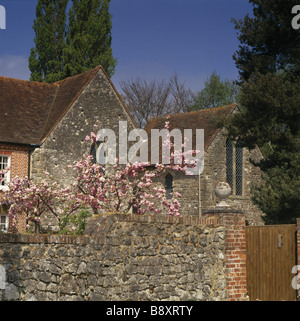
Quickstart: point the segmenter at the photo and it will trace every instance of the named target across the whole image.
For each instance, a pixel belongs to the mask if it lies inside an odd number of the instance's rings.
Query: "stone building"
[[[252,202],[250,198],[250,186],[260,181],[261,174],[259,169],[253,165],[250,161],[258,162],[263,156],[260,150],[257,148],[251,151],[245,148],[240,148],[236,142],[232,142],[227,139],[225,129],[219,128],[218,124],[221,119],[239,111],[237,103],[222,107],[206,109],[187,113],[180,113],[162,117],[152,118],[145,127],[146,133],[150,136],[151,129],[163,129],[166,121],[169,121],[169,131],[175,128],[179,129],[183,132],[184,129],[193,129],[193,144],[195,143],[196,129],[204,129],[204,169],[201,175],[194,175],[190,176],[180,172],[171,172],[167,174],[163,181],[168,193],[173,192],[178,192],[183,196],[180,200],[182,207],[182,215],[186,215],[201,216],[202,210],[208,210],[214,208],[218,202],[214,191],[218,182],[228,182],[232,189],[232,194],[226,201],[231,208],[244,211],[246,215],[246,223],[250,225],[258,225],[263,224],[261,216],[263,214]]]
[[[126,121],[128,132],[136,127],[134,120],[102,67],[99,66],[82,74],[51,84],[19,80],[0,76],[0,107],[2,118],[0,124],[0,170],[10,166],[9,172],[0,186],[0,191],[6,188],[5,184],[9,182],[14,176],[28,176],[37,181],[44,177],[44,171],[49,172],[53,178],[63,184],[69,184],[71,178],[67,175],[61,175],[63,169],[77,160],[85,153],[95,153],[95,147],[85,140],[86,135],[93,131],[93,126],[98,120],[100,128],[107,128],[114,131],[118,143],[119,121]],[[175,190],[182,194],[182,215],[198,216],[202,209],[208,209],[216,206],[216,198],[214,194],[214,188],[219,181],[227,181],[233,186],[233,193],[227,202],[235,208],[245,210],[249,224],[261,224],[260,212],[250,201],[250,185],[261,177],[259,171],[250,163],[249,158],[260,159],[262,155],[258,148],[250,153],[245,149],[241,149],[227,140],[223,129],[219,129],[214,120],[220,115],[228,116],[239,108],[235,105],[225,107],[174,115],[170,116],[170,129],[179,128],[204,129],[205,160],[203,173],[199,176],[187,176],[182,173],[169,173],[162,183],[166,185],[168,195]],[[161,117],[150,120],[145,129],[149,131],[153,128],[163,128],[166,117]],[[1,216],[1,227],[7,228],[8,222],[4,212]],[[19,230],[25,230],[25,217],[22,226]],[[99,151],[100,146],[95,146]]]
[[[113,129],[118,137],[119,121],[127,121],[128,130],[136,128],[136,124],[101,65],[82,74],[51,84],[19,80],[0,76],[0,107],[2,118],[0,124],[0,170],[10,166],[10,170],[0,188],[5,189],[8,182],[15,176],[28,176],[33,179],[39,180],[45,177],[43,172],[47,170],[54,179],[63,184],[68,184],[71,178],[67,175],[61,176],[62,170],[75,161],[80,159],[84,153],[89,153],[93,146],[85,140],[86,135],[94,130],[94,124],[98,121],[99,127]],[[7,216],[2,215],[3,226],[7,226]]]

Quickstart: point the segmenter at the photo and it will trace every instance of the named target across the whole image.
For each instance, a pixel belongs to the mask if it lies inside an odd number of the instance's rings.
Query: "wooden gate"
[[[246,247],[247,281],[247,289],[250,300],[261,300],[265,301],[282,300],[296,300],[296,291],[292,286],[292,280],[295,275],[291,273],[293,266],[296,265],[296,225],[273,225],[271,226],[266,226],[246,227]]]

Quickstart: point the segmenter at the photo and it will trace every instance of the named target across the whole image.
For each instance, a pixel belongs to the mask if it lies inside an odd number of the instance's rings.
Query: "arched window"
[[[93,164],[97,164],[96,163],[103,165],[105,168],[106,162],[106,153],[105,146],[104,144],[100,142],[95,142],[97,143],[93,143],[91,147],[90,154],[91,155],[93,156]]]
[[[166,197],[167,199],[171,199],[172,198],[173,190],[173,176],[171,174],[167,174],[165,178],[166,193]]]
[[[95,142],[97,143],[93,143],[91,147],[90,154],[91,155],[93,156],[93,164],[96,164],[97,162],[97,150],[100,144],[100,142]]]
[[[96,159],[97,163],[103,165],[104,168],[106,165],[106,153],[105,146],[102,142],[97,149]]]
[[[239,196],[243,195],[243,148],[240,146],[239,141],[234,145],[229,138],[226,141],[226,179],[232,189],[232,194],[235,195],[239,195]]]
[[[238,141],[235,147],[235,190],[235,194],[238,195],[242,195],[243,193],[243,148],[240,146],[239,141]]]
[[[231,187],[233,191],[233,147],[232,143],[230,139],[227,139],[226,142],[226,178],[227,182]]]

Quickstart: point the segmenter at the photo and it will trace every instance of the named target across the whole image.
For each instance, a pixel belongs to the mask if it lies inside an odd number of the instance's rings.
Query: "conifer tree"
[[[34,22],[33,28],[35,32],[35,48],[31,48],[31,51],[29,59],[29,68],[31,72],[30,80],[35,81],[54,82],[63,78],[64,61],[63,60],[63,53],[65,46],[66,11],[68,0],[39,0],[36,9],[36,18]]]
[[[109,8],[110,0],[72,0],[73,4],[69,12],[69,24],[66,39],[67,44],[65,52],[65,77],[75,75],[83,72],[98,65],[102,65],[102,66],[110,77],[113,75],[116,64],[116,59],[113,58],[111,46],[112,37],[111,36],[111,15],[109,12]]]
[[[35,32],[35,47],[31,49],[31,53],[29,59],[29,68],[31,72],[31,80],[51,83],[83,72],[101,64],[110,77],[113,75],[117,60],[113,58],[111,46],[111,15],[109,11],[110,0],[72,0],[72,5],[68,11],[68,20],[66,10],[69,0],[38,0],[33,28]]]
[[[296,218],[300,216],[300,79],[298,75],[300,67],[299,53],[300,45],[300,31],[292,29],[291,22],[293,17],[290,11],[297,1],[275,0],[250,0],[253,6],[253,17],[247,16],[241,20],[234,20],[235,26],[239,33],[240,46],[234,57],[240,73],[241,89],[240,102],[243,107],[243,112],[233,116],[227,127],[231,139],[239,139],[240,144],[252,150],[256,145],[266,151],[264,160],[257,164],[263,172],[264,181],[261,185],[253,189],[253,201],[267,214],[264,218],[265,222],[270,224],[283,223],[294,223]],[[268,151],[264,148],[268,146]]]

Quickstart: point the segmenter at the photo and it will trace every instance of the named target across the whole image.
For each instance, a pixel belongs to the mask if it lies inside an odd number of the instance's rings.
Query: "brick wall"
[[[0,154],[5,155],[9,155],[11,158],[11,179],[16,176],[18,176],[23,177],[28,176],[28,153],[29,147],[25,146],[11,145],[7,144],[0,144]]]
[[[214,209],[209,211],[204,211],[203,214],[204,219],[215,219],[219,220],[219,223],[223,225],[225,229],[225,244],[226,266],[226,274],[228,295],[228,299],[233,301],[238,300],[244,300],[248,299],[247,294],[247,282],[246,259],[246,246],[245,223],[245,215],[237,210]]]
[[[16,176],[23,177],[28,176],[28,155],[30,147],[26,146],[9,144],[0,144],[0,155],[6,155],[10,156],[10,181]],[[20,215],[17,224],[14,230],[18,232],[18,233],[22,233],[26,231],[26,216],[25,214],[21,216]]]

